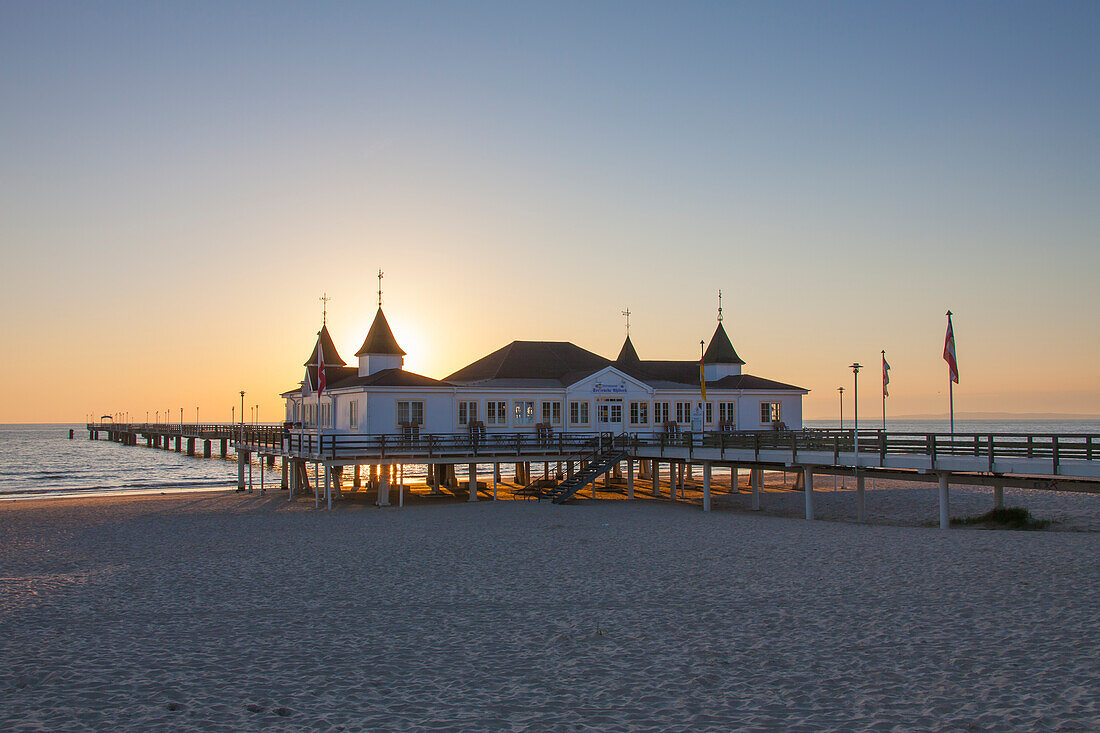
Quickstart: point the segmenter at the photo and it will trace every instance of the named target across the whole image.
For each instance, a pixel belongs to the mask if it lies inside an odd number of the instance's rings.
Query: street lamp
[[[849,366],[853,371],[853,395],[854,405],[853,409],[854,417],[854,449],[856,457],[856,465],[858,468],[858,376],[859,370],[863,367],[857,362]]]
[[[839,386],[838,390],[840,402],[840,410],[839,414],[840,422],[840,430],[843,431],[843,400],[844,386]]]
[[[245,390],[240,391],[242,413],[241,411],[240,436],[240,442],[244,443],[243,442],[244,426],[244,404]]]

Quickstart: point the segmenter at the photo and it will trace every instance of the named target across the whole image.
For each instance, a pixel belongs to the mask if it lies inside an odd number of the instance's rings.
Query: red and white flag
[[[951,318],[952,314],[949,310],[947,313],[948,320],[943,357],[949,367],[950,380],[956,384],[960,383],[956,358],[955,343]]]
[[[882,361],[882,371],[883,393],[883,397],[889,396],[888,389],[888,385],[890,380],[888,372],[891,368],[885,358],[885,352],[883,352]]]

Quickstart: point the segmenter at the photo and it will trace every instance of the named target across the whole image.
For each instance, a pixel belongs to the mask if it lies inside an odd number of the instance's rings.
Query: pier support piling
[[[246,451],[238,451],[238,472],[237,491],[244,491],[246,487],[245,484],[245,474],[246,464],[248,463],[249,455]]]
[[[997,484],[993,486],[994,504],[994,509],[1004,509],[1004,488],[1003,484]]]
[[[212,455],[212,441],[205,439],[203,449],[203,456],[206,458],[210,458]]]
[[[857,523],[863,523],[866,521],[865,502],[865,476],[857,472],[856,476],[857,508]]]
[[[634,497],[635,463],[634,459],[627,459],[627,498],[632,500]]]
[[[760,511],[761,507],[761,497],[762,469],[756,468],[750,469],[750,479],[752,495],[751,496],[751,511]]]
[[[281,458],[281,475],[280,490],[289,490],[288,464],[288,460],[285,456]]]
[[[703,498],[703,511],[708,513],[711,509],[711,491],[712,469],[711,463],[707,462],[702,464]]]
[[[390,465],[381,465],[379,472],[378,499],[377,506],[389,506],[390,472]]]
[[[478,500],[477,493],[477,465],[472,463],[468,465],[469,476],[468,477],[468,488],[469,494],[468,501],[475,502]]]
[[[944,530],[949,529],[950,525],[949,508],[949,485],[947,473],[940,473],[939,478],[939,527]]]
[[[808,520],[814,520],[813,492],[813,466],[804,466],[803,469],[805,502],[805,518]]]

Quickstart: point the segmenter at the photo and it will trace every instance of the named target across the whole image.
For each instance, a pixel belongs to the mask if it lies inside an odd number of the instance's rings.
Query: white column
[[[1003,484],[995,484],[993,488],[994,498],[994,509],[1004,509],[1004,488]]]
[[[628,499],[634,499],[634,475],[635,463],[633,459],[627,459],[627,481]]]
[[[469,496],[468,501],[475,502],[478,500],[477,495],[477,465],[472,463],[468,465],[469,477],[468,487],[469,491]]]
[[[949,510],[949,492],[948,475],[942,472],[939,476],[939,519],[940,529],[949,529],[950,525]]]
[[[712,468],[710,462],[705,462],[702,467],[703,483],[703,511],[711,511],[711,490]]]
[[[804,480],[805,506],[805,518],[808,520],[814,520],[813,495],[813,470],[811,466],[804,466],[803,470]]]
[[[857,501],[857,522],[862,523],[866,522],[865,509],[865,479],[863,474],[857,473],[856,479]]]
[[[754,468],[750,470],[750,479],[752,494],[751,507],[752,511],[760,511],[761,505],[761,497],[762,469]]]
[[[379,467],[379,481],[377,506],[389,506],[390,474],[390,465],[384,464]]]

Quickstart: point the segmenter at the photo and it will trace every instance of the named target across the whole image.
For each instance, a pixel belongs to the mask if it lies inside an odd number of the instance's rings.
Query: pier
[[[610,433],[373,435],[321,432],[271,425],[209,424],[127,424],[93,423],[86,425],[90,439],[104,437],[124,445],[141,445],[195,455],[201,442],[203,455],[210,458],[215,442],[224,458],[231,445],[238,459],[238,488],[245,488],[247,466],[253,453],[273,467],[277,458],[282,461],[281,486],[293,495],[310,489],[308,466],[320,478],[311,486],[318,502],[322,495],[328,507],[342,493],[345,468],[353,469],[353,491],[363,485],[361,467],[368,467],[367,481],[379,490],[379,505],[388,506],[391,474],[408,464],[427,465],[433,494],[446,482],[457,488],[454,466],[467,466],[468,500],[477,501],[479,465],[490,465],[494,498],[502,464],[515,464],[516,481],[526,495],[562,503],[609,474],[625,478],[627,498],[634,498],[636,477],[645,481],[652,496],[682,497],[686,481],[698,470],[702,481],[702,510],[711,510],[713,469],[728,469],[735,488],[741,471],[747,472],[753,497],[753,509],[758,509],[764,470],[797,474],[796,486],[805,494],[805,519],[814,519],[815,476],[851,476],[857,484],[858,519],[862,522],[865,479],[885,478],[939,484],[940,527],[949,526],[949,492],[952,484],[993,486],[996,506],[1002,506],[1004,487],[1050,489],[1070,479],[1078,488],[1100,491],[1100,436],[1089,434],[950,433],[925,434],[877,431],[827,430],[686,433],[653,437]],[[530,466],[540,463],[559,469],[533,481]]]

